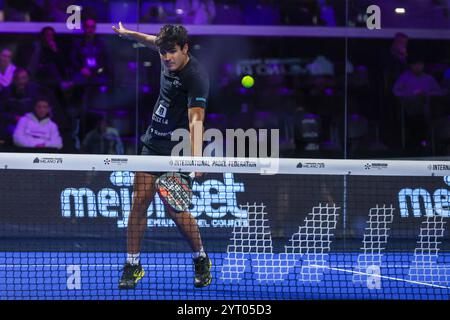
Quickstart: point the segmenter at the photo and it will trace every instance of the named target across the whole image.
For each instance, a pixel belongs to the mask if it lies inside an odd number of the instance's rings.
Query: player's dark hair
[[[156,42],[155,43],[158,48],[169,49],[173,49],[178,44],[182,49],[187,42],[188,44],[188,34],[186,28],[181,25],[172,25],[168,24],[163,26],[157,36]]]

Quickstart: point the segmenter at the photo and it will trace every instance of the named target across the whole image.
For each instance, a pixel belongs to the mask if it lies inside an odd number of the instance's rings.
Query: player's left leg
[[[180,231],[188,242],[193,252],[193,259],[195,270],[195,276],[194,283],[195,287],[204,287],[209,285],[212,281],[211,270],[212,264],[210,259],[204,251],[198,225],[196,219],[188,212],[176,212],[170,209],[169,210],[169,215],[175,223]]]

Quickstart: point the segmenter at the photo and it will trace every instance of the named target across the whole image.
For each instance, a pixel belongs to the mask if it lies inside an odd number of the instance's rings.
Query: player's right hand
[[[120,37],[129,38],[128,35],[129,30],[126,29],[120,21],[118,25],[119,27],[118,29],[116,26],[112,26],[112,28]]]

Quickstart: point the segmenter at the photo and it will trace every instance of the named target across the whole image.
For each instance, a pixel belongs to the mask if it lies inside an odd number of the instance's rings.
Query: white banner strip
[[[0,153],[0,169],[9,170],[58,170],[99,171],[157,171],[161,172],[176,171],[191,172],[196,171],[221,173],[225,172],[257,174],[306,174],[329,175],[363,175],[386,176],[450,176],[450,161],[430,161],[378,160],[350,160],[328,159],[248,158],[183,157],[157,156],[86,155],[68,154],[4,153]]]

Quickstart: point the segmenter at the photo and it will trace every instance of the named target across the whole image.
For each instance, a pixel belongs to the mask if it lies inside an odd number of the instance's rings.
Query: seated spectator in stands
[[[71,69],[73,74],[72,79],[73,86],[70,97],[66,100],[70,101],[68,108],[72,117],[73,129],[73,135],[78,136],[80,130],[83,137],[85,133],[83,122],[91,100],[92,95],[95,95],[101,87],[107,90],[107,85],[113,81],[108,52],[104,43],[96,33],[96,21],[92,18],[88,18],[82,22],[84,34],[81,39],[76,39],[73,43],[71,50]]]
[[[403,72],[398,79],[395,84],[393,88],[393,93],[398,97],[414,97],[421,96],[444,95],[444,90],[440,86],[436,80],[430,75],[424,72],[424,63],[422,59],[418,57],[412,57],[408,59],[409,61],[409,69]]]
[[[26,8],[26,3],[22,4],[21,1],[19,1],[5,0],[4,7],[5,21],[30,21],[31,19],[28,11]]]
[[[319,0],[320,8],[321,6],[320,13],[320,19],[321,25],[331,26],[335,26],[337,25],[336,20],[334,9],[330,0]]]
[[[445,91],[446,89],[446,93],[449,94],[450,94],[450,68],[444,72],[442,83],[442,86]]]
[[[383,72],[385,90],[389,90],[398,78],[408,67],[408,42],[409,40],[407,35],[402,33],[397,33],[395,36],[392,44],[389,51],[382,56],[381,65]]]
[[[0,0],[0,22],[4,21],[5,17],[4,16],[4,7],[3,0]]]
[[[380,104],[384,111],[380,115],[380,119],[384,125],[383,133],[391,145],[391,147],[399,143],[390,137],[399,137],[396,133],[400,120],[398,112],[399,108],[399,102],[396,98],[392,90],[395,83],[400,76],[408,67],[407,61],[408,55],[408,49],[409,39],[407,35],[403,33],[396,33],[392,43],[389,48],[383,50],[380,56],[378,69],[382,72],[376,72],[376,77],[373,83],[377,90],[383,93],[380,98]]]
[[[175,6],[176,14],[180,16],[181,20],[180,22],[184,24],[211,24],[216,16],[216,10],[215,5],[213,0],[176,0]]]
[[[44,2],[44,8],[45,6],[47,16],[45,22],[62,22],[66,23],[68,16],[67,9],[72,5],[76,5],[82,7],[82,15],[91,14],[92,9],[89,6],[89,2],[82,0],[72,1],[74,0],[40,0]],[[109,11],[109,8],[106,7],[106,1],[101,1],[101,5],[103,6],[103,11]],[[90,1],[91,5],[96,3],[99,1]]]
[[[124,154],[124,148],[118,130],[115,128],[108,126],[107,120],[103,117],[99,117],[96,122],[95,128],[88,132],[82,143],[82,148],[83,152],[93,154]]]
[[[18,118],[27,112],[31,112],[33,108],[33,101],[39,96],[47,90],[29,81],[29,76],[27,71],[22,68],[17,68],[14,73],[13,77],[13,81],[11,85],[3,90],[1,95],[0,102],[2,105],[4,111],[8,112],[10,117]]]
[[[14,72],[16,68],[16,66],[11,62],[12,58],[12,54],[11,50],[7,49],[3,49],[0,54],[0,91],[4,88],[9,87],[12,81]]]
[[[167,20],[167,13],[164,8],[161,4],[152,4],[144,13],[141,19],[141,22],[152,23],[165,23]]]
[[[51,115],[51,109],[48,98],[38,98],[34,105],[34,111],[27,113],[22,117],[20,119],[13,133],[13,141],[16,146],[30,148],[52,148],[61,149],[63,145],[57,124],[50,119]]]
[[[213,23],[221,25],[221,24],[226,25],[237,25],[244,24],[244,16],[243,11],[239,2],[235,3],[232,2],[228,3],[216,3],[216,17]]]
[[[64,54],[60,48],[55,38],[55,30],[51,27],[44,27],[40,33],[40,39],[34,43],[34,51],[33,51],[29,67],[30,74],[35,81],[41,85],[53,90],[55,94],[59,99],[59,103],[63,105],[63,98],[62,89],[68,89],[67,74],[66,63]]]
[[[333,63],[323,55],[318,55],[312,62],[306,66],[307,69],[312,76],[334,76],[335,72]]]
[[[368,70],[367,66],[362,65],[358,65],[354,66],[349,61],[347,66],[348,76],[348,81],[347,79],[348,87],[348,107],[347,109],[349,113],[356,113],[361,114],[371,119],[377,119],[377,114],[379,111],[375,108],[374,99],[367,99],[367,97],[376,95],[375,94],[372,89],[370,84]]]
[[[306,100],[306,104],[310,110],[321,117],[322,127],[326,130],[330,131],[333,123],[343,108],[337,107],[338,95],[338,89],[334,63],[322,55],[318,55],[311,63],[305,66],[309,73],[305,83],[307,85],[306,90],[307,92],[305,96]]]
[[[299,154],[306,151],[316,151],[320,150],[320,146],[322,138],[323,133],[321,121],[320,117],[318,115],[310,113],[303,107],[298,107],[294,112],[293,117],[294,135],[294,139],[296,150]]]
[[[67,20],[68,15],[66,11],[69,6],[73,4],[74,4],[72,0],[45,0],[46,4],[46,8],[48,12],[47,22],[66,22]]]
[[[0,103],[3,121],[11,134],[13,129],[20,117],[29,112],[32,112],[34,107],[33,103],[39,96],[46,96],[53,107],[53,113],[54,117],[58,123],[63,123],[66,118],[64,113],[58,104],[56,99],[51,91],[30,81],[28,73],[24,68],[17,68],[14,73],[12,84],[0,93]]]
[[[246,1],[244,5],[244,10],[245,24],[250,25],[276,25],[280,24],[280,15],[279,10],[274,4],[273,0],[253,0],[249,1]]]
[[[92,84],[97,85],[105,85],[108,81],[108,77],[110,74],[109,57],[105,46],[103,42],[96,34],[96,21],[92,17],[83,22],[84,35],[82,39],[77,39],[73,45],[71,59],[71,63],[75,73],[74,78],[75,84],[84,85]]]
[[[429,96],[442,96],[445,92],[431,75],[425,73],[423,60],[416,57],[409,57],[409,70],[405,71],[399,78],[394,85],[393,92],[396,97],[400,98],[400,105],[401,105],[399,118],[404,129],[405,133],[402,138],[406,147],[411,148],[417,148],[431,137],[431,114]]]
[[[324,56],[319,54],[312,62],[306,66],[308,73],[308,79],[307,83],[310,85],[309,92],[309,96],[329,96],[334,94],[334,88],[336,84],[335,73],[335,67],[332,61],[331,61]]]
[[[26,22],[31,21],[45,21],[46,15],[46,11],[43,6],[37,3],[39,1],[33,0],[23,0],[19,1],[15,0],[5,0],[5,13],[6,21],[22,21]]]
[[[320,13],[320,6],[316,0],[298,0],[296,1],[280,1],[280,6],[281,20],[283,24],[290,25],[304,25],[308,26],[317,25],[319,21]]]

